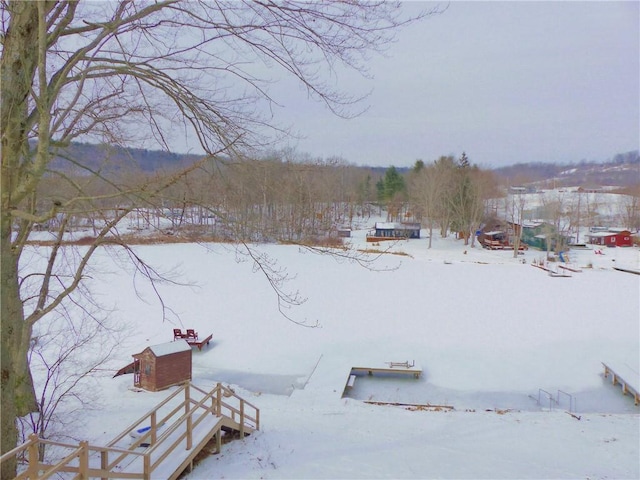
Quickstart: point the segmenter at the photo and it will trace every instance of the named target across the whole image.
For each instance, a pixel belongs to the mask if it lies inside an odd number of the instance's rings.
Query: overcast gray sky
[[[370,64],[373,81],[349,75],[340,76],[338,85],[348,92],[361,93],[374,89],[367,101],[370,109],[358,118],[347,120],[337,119],[321,105],[308,101],[304,92],[283,82],[280,86],[282,107],[275,111],[276,120],[293,126],[305,139],[289,143],[300,152],[323,158],[338,156],[353,164],[379,166],[412,166],[418,158],[427,162],[448,154],[459,156],[464,150],[472,162],[485,167],[494,167],[523,162],[569,162],[583,160],[604,160],[618,153],[638,149],[640,142],[640,3],[636,1],[620,2],[453,2],[444,12],[402,30],[385,57],[375,57]],[[408,1],[404,6],[410,12],[434,4]]]

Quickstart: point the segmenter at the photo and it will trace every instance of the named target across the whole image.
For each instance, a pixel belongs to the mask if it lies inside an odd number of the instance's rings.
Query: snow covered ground
[[[471,248],[452,238],[434,238],[431,250],[425,238],[394,243],[366,244],[365,229],[354,231],[350,241],[356,248],[386,250],[397,254],[365,254],[377,260],[367,268],[349,260],[314,254],[294,246],[272,245],[257,247],[291,274],[284,290],[297,291],[308,301],[285,312],[293,319],[316,327],[297,326],[279,313],[275,292],[249,259],[237,255],[232,246],[177,244],[135,247],[141,257],[190,285],[159,285],[164,303],[172,309],[166,321],[151,287],[121,270],[105,252],[97,258],[90,286],[113,320],[127,322],[127,334],[113,363],[105,367],[116,369],[130,362],[132,354],[172,339],[172,328],[194,328],[201,334],[214,334],[211,346],[193,350],[193,383],[206,388],[223,381],[261,409],[261,432],[224,446],[221,454],[204,459],[187,478],[471,478],[640,478],[640,407],[602,376],[602,361],[640,372],[640,276],[613,270],[614,265],[640,268],[640,251],[636,248],[605,249],[602,256],[590,249],[570,251],[571,263],[583,270],[568,277],[553,277],[530,264],[543,258],[545,253],[531,250],[515,259],[512,252]],[[86,412],[81,434],[93,443],[107,441],[169,394],[134,391],[132,375],[100,378],[94,389],[102,399]],[[421,378],[361,377],[344,393],[351,367],[413,360],[424,369]],[[366,403],[372,401],[454,407],[423,409]]]

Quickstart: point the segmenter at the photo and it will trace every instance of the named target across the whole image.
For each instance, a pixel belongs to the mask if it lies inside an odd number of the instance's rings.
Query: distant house
[[[519,224],[514,223],[496,218],[488,218],[483,224],[480,230],[477,231],[476,234],[478,241],[484,248],[493,249],[511,249],[515,248],[516,239],[519,234],[521,228]],[[527,248],[526,244],[521,242],[519,248],[523,250]]]
[[[617,231],[595,232],[590,233],[587,235],[588,243],[601,246],[612,247],[624,247],[633,245],[633,241],[631,233],[629,230],[615,230]]]
[[[545,222],[536,222],[532,223],[524,223],[522,227],[521,241],[530,247],[545,251],[550,251],[560,249],[564,249],[570,242],[570,237],[558,232],[554,226]]]
[[[374,233],[367,234],[367,241],[371,242],[388,240],[409,239],[420,239],[420,234],[421,224],[417,223],[401,222],[403,223],[389,222],[376,222]]]
[[[134,361],[134,386],[151,391],[163,390],[169,387],[190,381],[192,377],[192,352],[191,347],[185,339],[148,347],[141,352],[133,355]]]

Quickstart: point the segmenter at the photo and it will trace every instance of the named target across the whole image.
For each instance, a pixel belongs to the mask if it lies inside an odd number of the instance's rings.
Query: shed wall
[[[192,380],[192,354],[191,350],[156,357],[150,349],[148,349],[133,357],[139,360],[139,376],[135,386],[151,391],[157,391]]]
[[[192,366],[192,351],[184,351],[156,358],[156,372],[155,377],[156,389],[159,390],[191,380]]]

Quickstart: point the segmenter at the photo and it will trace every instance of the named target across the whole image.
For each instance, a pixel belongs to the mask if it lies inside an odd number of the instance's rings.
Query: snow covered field
[[[514,260],[513,252],[464,247],[461,241],[437,238],[429,251],[426,238],[375,245],[365,243],[365,230],[359,230],[349,239],[355,247],[396,252],[380,256],[369,269],[350,261],[314,254],[293,246],[272,245],[258,247],[293,277],[283,287],[307,298],[306,302],[285,312],[296,321],[318,326],[309,328],[294,324],[279,314],[275,293],[251,262],[226,245],[177,244],[135,247],[140,256],[189,286],[160,285],[160,294],[172,311],[163,323],[160,305],[148,285],[133,279],[102,252],[92,273],[91,287],[113,321],[126,321],[128,329],[114,361],[104,368],[118,369],[146,347],[172,340],[172,328],[194,328],[201,334],[214,334],[211,346],[193,350],[193,383],[206,388],[223,381],[261,409],[261,432],[224,446],[222,454],[203,460],[187,478],[638,478],[640,474],[640,407],[602,376],[602,361],[640,372],[640,276],[612,270],[612,265],[639,267],[638,248],[607,249],[599,256],[592,250],[571,250],[570,260],[583,271],[566,278],[554,278],[530,264],[545,254],[531,250]],[[75,433],[97,444],[110,439],[169,394],[133,391],[131,374],[111,379],[108,374],[93,386],[98,399],[84,415],[84,425]],[[421,378],[362,377],[343,395],[351,367],[413,360],[424,369]],[[417,409],[369,404],[364,401],[439,405],[453,408]]]

